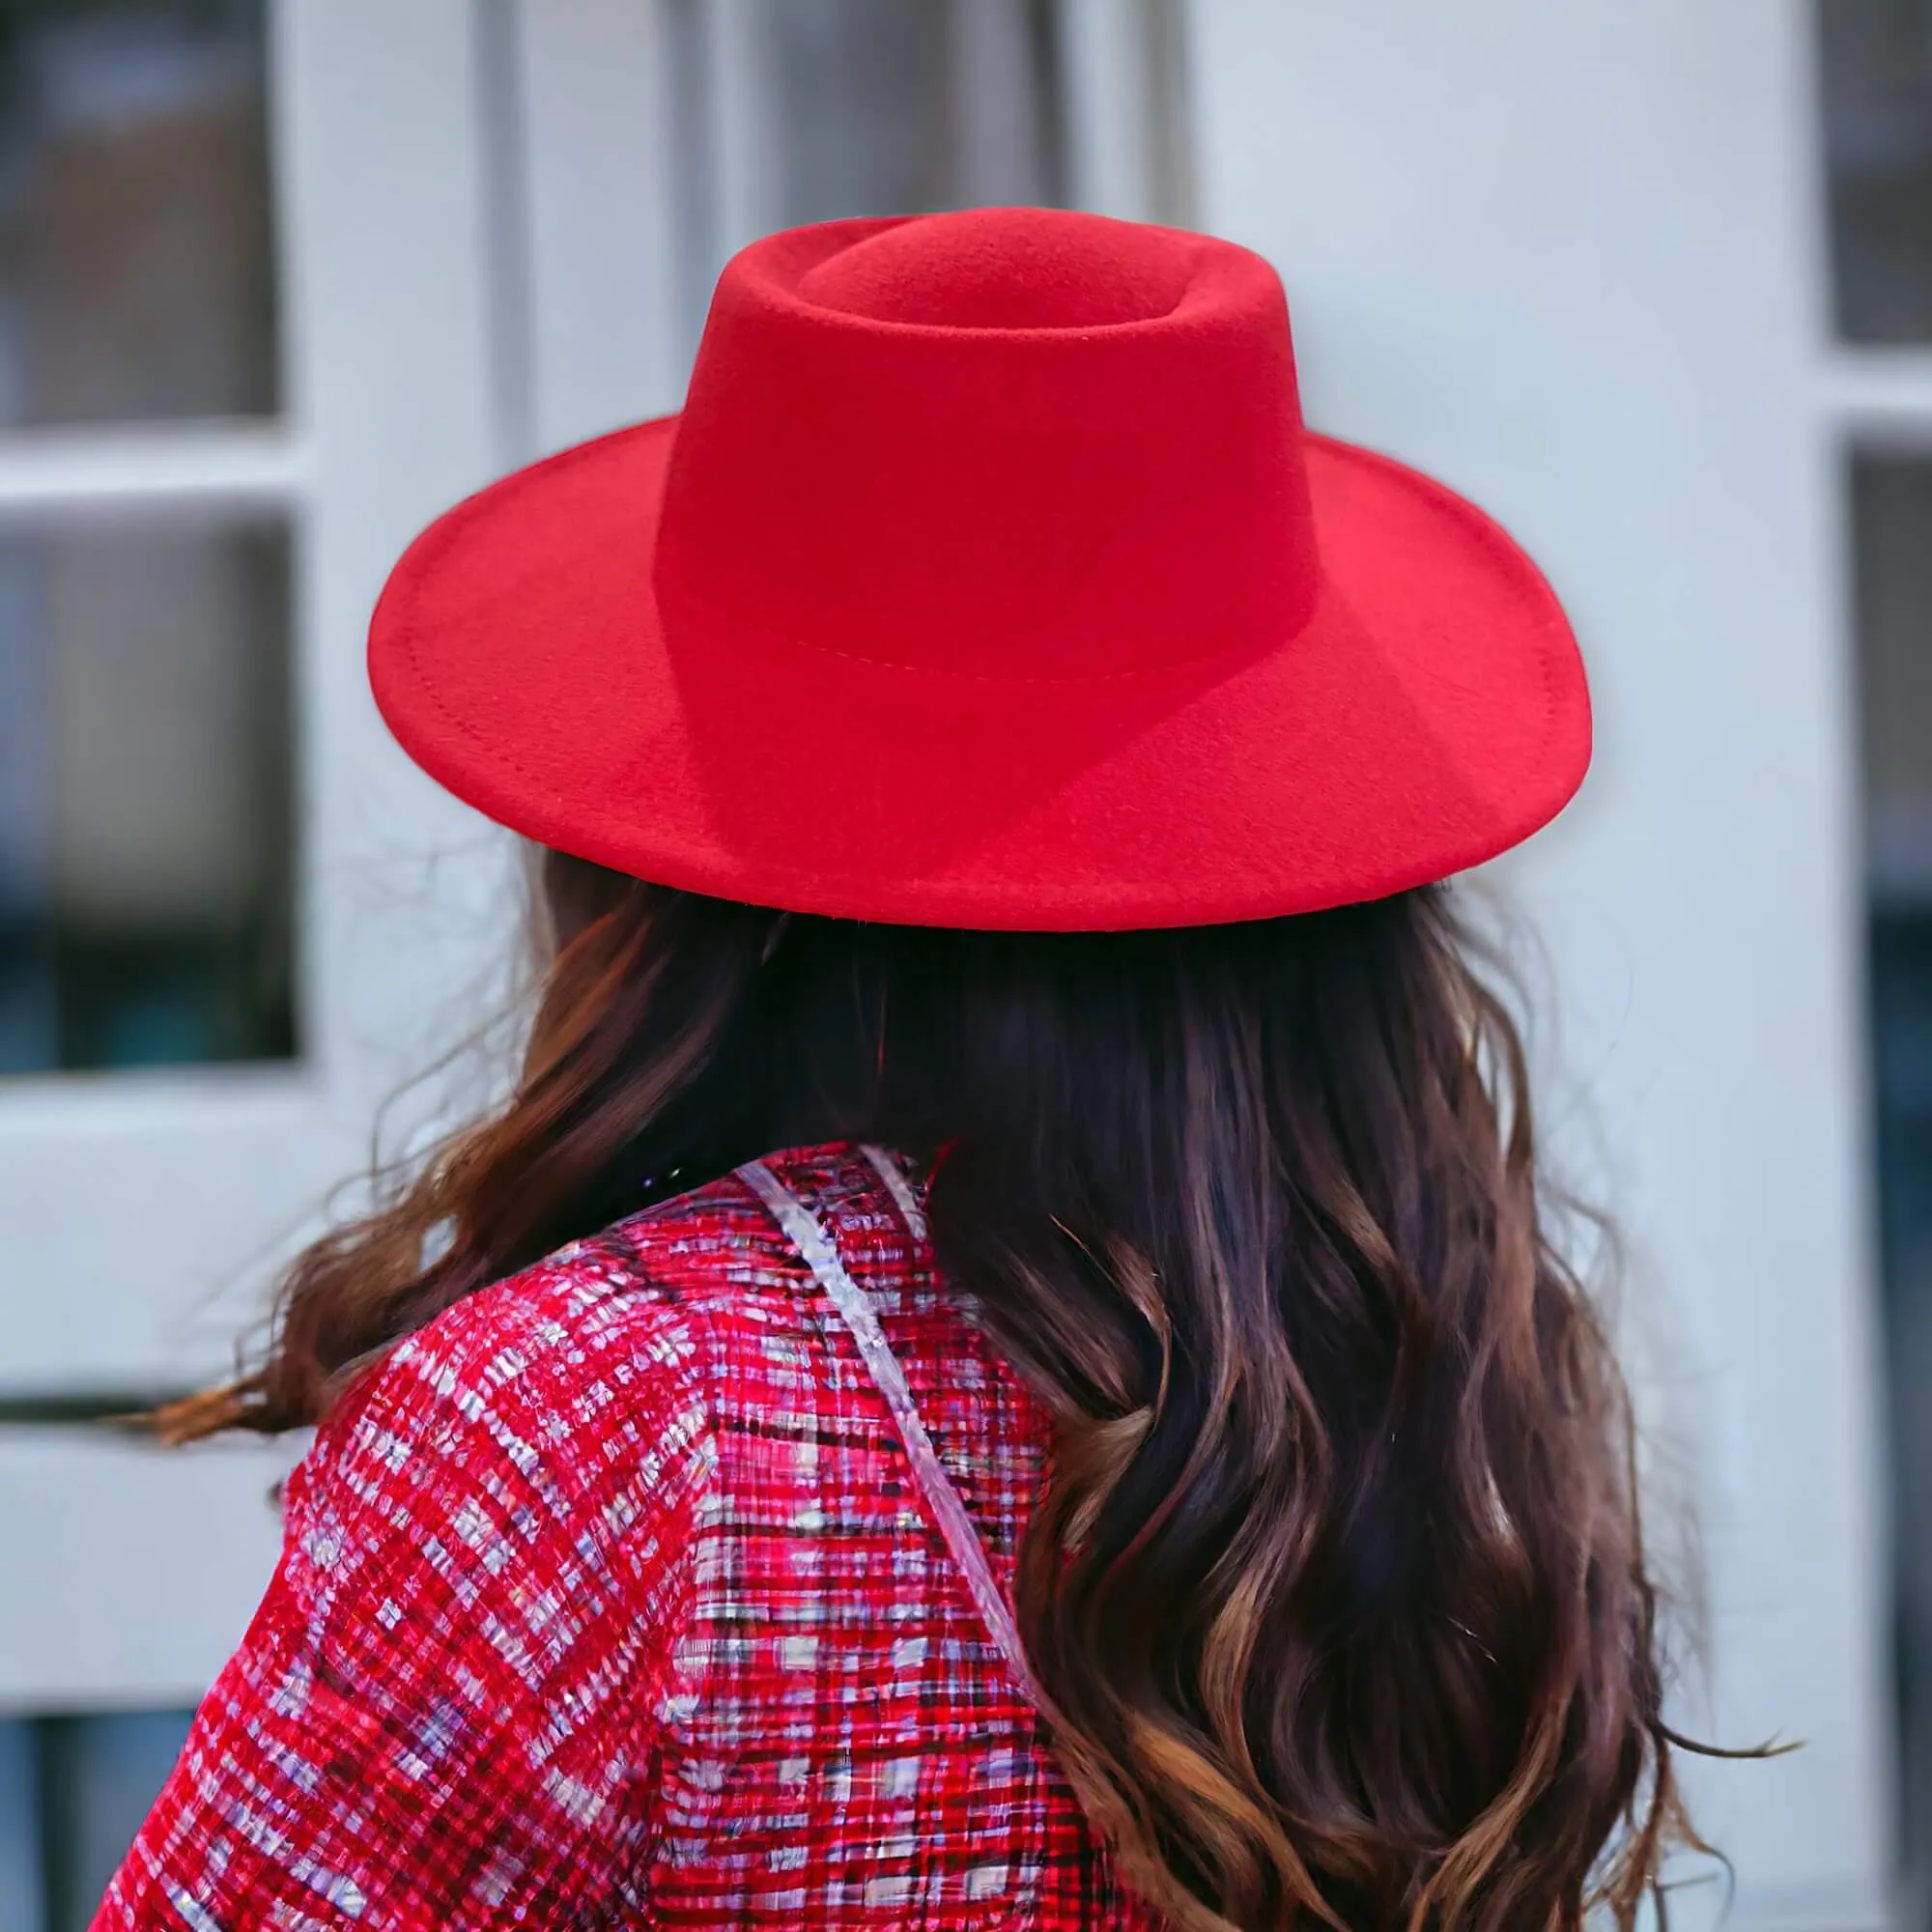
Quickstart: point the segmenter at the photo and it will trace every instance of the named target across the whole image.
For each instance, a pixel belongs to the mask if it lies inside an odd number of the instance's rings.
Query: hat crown
[[[766,237],[726,265],[711,306],[665,493],[655,575],[665,610],[883,665],[955,675],[1046,679],[1153,670],[1279,642],[1308,619],[1319,579],[1286,303],[1274,270],[1252,252],[1208,237],[1061,211],[1024,209],[825,224]]]
[[[1184,237],[1151,227],[1138,228],[1058,210],[976,209],[896,223],[838,252],[801,276],[798,294],[814,304],[857,317],[892,324],[971,329],[1057,329],[1099,327],[1150,320],[1171,312],[1187,290],[1196,247]]]
[[[1589,753],[1589,705],[1573,636],[1546,582],[1499,526],[1447,489],[1383,456],[1302,431],[1282,286],[1259,256],[1208,237],[1046,211],[988,210],[912,220],[849,222],[770,236],[733,259],[718,284],[684,411],[551,456],[465,500],[422,534],[389,579],[370,632],[376,699],[408,750],[462,796],[532,838],[639,877],[714,896],[843,919],[991,929],[1101,930],[1254,920],[1383,896],[1492,857],[1548,818],[1577,785]]]

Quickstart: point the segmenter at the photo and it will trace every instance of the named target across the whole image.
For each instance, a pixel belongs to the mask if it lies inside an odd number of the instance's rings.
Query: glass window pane
[[[46,526],[0,527],[0,1072],[276,1058],[292,1054],[288,541],[279,525],[77,519]]]
[[[45,1923],[44,1889],[42,1882],[42,1830],[35,1731],[30,1719],[0,1718],[0,1928],[35,1932]]]
[[[750,237],[721,231],[720,91],[728,84],[753,97],[758,107],[757,216],[766,228],[867,214],[921,213],[985,205],[1062,204],[1066,182],[1057,5],[1043,0],[754,0],[744,43],[731,43],[707,0],[666,0],[679,242],[694,332],[726,251]],[[714,67],[740,62],[749,71],[721,73]]]
[[[1820,0],[1819,18],[1825,145],[1837,328],[1847,340],[1868,343],[1932,341],[1932,0]]]
[[[1932,459],[1870,454],[1857,457],[1852,466],[1854,566],[1862,701],[1861,709],[1869,854],[1874,887],[1887,897],[1932,901],[1932,650],[1926,646],[1932,635]]]
[[[909,8],[899,0],[778,0],[769,16],[783,225],[852,215],[930,211],[973,205],[1046,203],[1060,199],[1059,134],[1052,74],[1056,62],[1052,10],[1022,0],[953,0]]]
[[[271,413],[278,400],[273,259],[266,124],[263,0],[8,0],[0,10],[0,426]]]
[[[181,1752],[192,1720],[192,1712],[175,1710],[0,1719],[0,1932],[82,1932]]]
[[[1856,458],[1852,469],[1853,524],[1866,806],[1872,1034],[1880,1220],[1892,1467],[1894,1576],[1905,1849],[1913,1872],[1932,1875],[1932,1407],[1924,1394],[1932,1384],[1932,459],[1871,455]]]

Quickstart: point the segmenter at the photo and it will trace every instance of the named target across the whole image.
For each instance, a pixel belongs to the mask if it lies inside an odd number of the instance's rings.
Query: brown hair
[[[377,1211],[310,1247],[285,1279],[266,1357],[243,1378],[163,1416],[177,1435],[313,1421],[357,1369],[457,1299],[571,1238],[778,1147],[851,1137],[940,1161],[928,1206],[937,1254],[1053,1414],[1051,1479],[1030,1525],[1017,1584],[1019,1618],[1065,1769],[1140,1891],[1179,1928],[1574,1928],[1598,1901],[1629,1927],[1672,1838],[1694,1842],[1676,1795],[1623,1381],[1592,1306],[1548,1235],[1518,1031],[1473,969],[1439,888],[1311,916],[1196,930],[1056,936],[924,931],[776,914],[639,884],[553,854],[545,873],[558,933],[516,1093],[396,1185]]]

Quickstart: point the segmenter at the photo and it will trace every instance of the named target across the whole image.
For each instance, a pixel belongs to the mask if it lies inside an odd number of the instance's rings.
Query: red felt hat
[[[376,699],[404,748],[457,795],[531,838],[645,879],[755,904],[887,922],[982,928],[1113,929],[1240,921],[1364,900],[1457,872],[1526,838],[1573,795],[1590,754],[1589,699],[1570,626],[1539,571],[1492,520],[1446,488],[1386,458],[1303,429],[1282,284],[1264,259],[1223,240],[1031,208],[832,223],[772,235],[739,253],[719,280],[683,414],[619,431],[512,474],[443,515],[398,563],[376,611],[369,649]]]

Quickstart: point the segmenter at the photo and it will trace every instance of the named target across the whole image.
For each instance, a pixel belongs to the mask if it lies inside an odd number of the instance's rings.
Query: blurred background
[[[269,1573],[277,1540],[265,1491],[300,1443],[154,1453],[94,1420],[221,1372],[274,1264],[366,1156],[378,1105],[499,998],[518,907],[506,843],[412,774],[384,739],[362,686],[359,636],[387,563],[429,516],[497,470],[602,427],[675,408],[716,268],[764,229],[842,214],[1040,201],[1213,229],[1267,252],[1288,282],[1310,420],[1429,467],[1494,509],[1544,563],[1578,621],[1598,697],[1600,759],[1580,801],[1501,881],[1543,932],[1553,1002],[1536,1047],[1559,1147],[1623,1221],[1631,1260],[1620,1318],[1640,1381],[1665,1540],[1686,1548],[1679,1722],[1724,1744],[1804,1740],[1776,1763],[1694,1767],[1699,1820],[1735,1862],[1731,1924],[1794,1932],[1932,1927],[1932,3],[1920,0],[0,0],[0,1932],[82,1926]],[[1708,1883],[1679,1895],[1680,1919],[1714,1923],[1727,1895]]]

